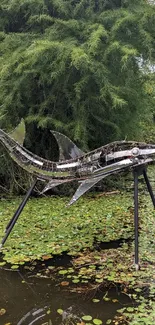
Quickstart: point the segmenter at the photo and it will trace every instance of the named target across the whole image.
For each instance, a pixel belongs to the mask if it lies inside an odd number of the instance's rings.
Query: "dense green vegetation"
[[[88,0],[73,1],[69,0],[24,0],[16,1],[2,0],[0,6],[0,127],[9,131],[24,117],[27,127],[26,147],[37,154],[54,160],[58,158],[56,145],[49,130],[55,129],[66,134],[85,150],[94,148],[116,139],[132,139],[143,140],[154,142],[155,135],[154,122],[154,74],[150,69],[150,64],[154,64],[154,33],[155,7],[144,0],[130,1],[124,0],[114,1],[100,0],[96,1]],[[0,170],[2,189],[6,188],[14,192],[19,189],[18,179],[22,177],[19,171],[1,148]],[[27,177],[24,176],[20,182],[24,187]]]
[[[155,33],[154,29],[155,15],[155,7],[144,0],[79,0],[75,1],[67,0],[1,0],[0,11],[0,127],[10,130],[19,122],[22,117],[26,120],[28,133],[25,144],[33,152],[52,159],[56,157],[54,141],[48,129],[56,129],[66,134],[80,145],[84,150],[91,149],[116,139],[144,139],[154,141],[154,127],[153,123],[154,105],[154,73],[149,72],[149,64],[154,64]]]
[[[25,208],[17,225],[12,233],[10,238],[4,247],[3,252],[7,261],[13,263],[23,263],[23,262],[35,259],[40,259],[44,255],[50,254],[55,255],[68,251],[72,256],[85,248],[93,249],[95,240],[98,244],[98,242],[114,240],[121,238],[129,238],[133,229],[132,214],[128,209],[129,202],[120,195],[117,199],[117,205],[111,209],[114,197],[97,199],[91,198],[86,201],[85,199],[81,200],[82,202],[67,208],[65,207],[68,199],[64,198],[52,198],[54,197],[35,199],[31,199]],[[1,214],[3,215],[3,219],[1,219],[1,226],[0,237],[3,236],[5,224],[12,214],[13,207],[17,207],[22,198],[8,201],[4,200],[1,203]],[[120,207],[122,201],[124,202],[124,207]],[[29,217],[31,213],[32,218]]]

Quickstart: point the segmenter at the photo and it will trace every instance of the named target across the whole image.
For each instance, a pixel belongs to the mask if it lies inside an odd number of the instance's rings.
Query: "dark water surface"
[[[32,277],[27,274],[25,275],[18,271],[7,271],[3,269],[0,269],[0,311],[3,307],[6,311],[6,314],[0,316],[0,325],[4,325],[8,323],[12,325],[42,325],[55,324],[57,325],[62,323],[62,316],[58,314],[56,310],[60,308],[66,311],[63,315],[63,317],[68,317],[69,313],[72,313],[78,320],[84,315],[90,315],[94,318],[98,318],[102,320],[104,325],[107,319],[114,317],[117,309],[121,308],[125,305],[131,305],[131,301],[127,295],[118,292],[116,288],[110,289],[109,296],[113,299],[118,299],[120,302],[104,301],[102,298],[106,292],[100,290],[95,292],[90,290],[89,293],[85,290],[81,293],[73,292],[69,292],[68,287],[62,287],[60,284],[61,280],[57,279],[57,281],[44,278],[36,278]],[[102,299],[97,304],[92,301],[93,298],[97,298]],[[76,288],[75,286],[71,288]]]

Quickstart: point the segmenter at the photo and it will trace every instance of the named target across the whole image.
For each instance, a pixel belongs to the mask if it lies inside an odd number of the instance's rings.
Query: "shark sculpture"
[[[43,194],[48,190],[58,185],[76,180],[80,182],[80,184],[69,204],[69,205],[73,203],[82,195],[101,180],[110,175],[127,170],[133,169],[137,166],[149,164],[155,160],[155,145],[141,142],[127,141],[117,141],[106,145],[87,153],[85,153],[81,150],[66,136],[56,131],[51,131],[57,141],[59,147],[60,157],[59,162],[54,162],[40,157],[34,154],[23,147],[23,144],[25,136],[25,124],[23,119],[14,131],[9,134],[0,129],[0,141],[5,147],[14,161],[26,171],[34,175],[36,179],[44,180],[46,183],[42,192]]]
[[[139,269],[138,242],[138,179],[139,175],[143,175],[153,204],[155,209],[155,199],[153,191],[146,172],[146,166],[150,163],[155,161],[155,145],[132,141],[118,141],[108,144],[90,152],[86,153],[82,152],[67,136],[55,131],[51,131],[57,141],[59,147],[60,157],[59,161],[55,162],[44,159],[34,154],[23,147],[23,144],[25,136],[25,124],[23,119],[14,131],[9,134],[0,129],[0,141],[8,151],[13,160],[25,170],[34,175],[34,181],[23,200],[6,227],[4,236],[0,245],[0,248],[2,248],[20,215],[38,180],[46,182],[42,192],[43,193],[52,188],[58,185],[76,180],[80,182],[80,185],[69,203],[69,205],[75,202],[82,195],[101,180],[110,175],[128,170],[133,170],[134,178],[134,213],[135,235],[135,266],[137,271]]]

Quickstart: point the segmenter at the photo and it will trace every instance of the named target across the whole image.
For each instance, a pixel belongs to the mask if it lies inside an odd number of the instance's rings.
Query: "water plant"
[[[101,196],[90,194],[87,198],[83,198],[74,206],[68,209],[64,207],[69,198],[51,198],[31,199],[21,216],[3,250],[3,259],[0,263],[0,268],[5,268],[10,263],[12,264],[11,268],[15,271],[24,264],[26,269],[30,271],[35,269],[36,260],[41,260],[46,267],[37,271],[37,276],[41,276],[52,277],[54,272],[58,272],[60,279],[60,285],[65,287],[69,290],[80,292],[88,289],[91,282],[91,289],[98,290],[105,286],[116,285],[120,287],[123,294],[129,296],[136,305],[120,308],[114,320],[107,320],[107,324],[115,323],[124,325],[128,323],[133,325],[142,324],[146,325],[154,323],[154,293],[155,284],[154,270],[155,256],[154,233],[155,213],[151,205],[149,198],[145,195],[141,195],[140,200],[139,237],[141,268],[137,273],[134,268],[133,213],[132,194],[126,194]],[[11,200],[1,200],[0,205],[1,209],[0,216],[0,236],[3,236],[5,226],[19,202],[20,198]],[[57,268],[54,264],[54,256],[61,255],[65,252],[71,257],[71,264],[67,267],[60,266]],[[102,299],[95,296],[92,298],[92,302],[101,304],[102,300],[108,303],[110,298],[108,294],[104,294]],[[112,245],[106,248],[105,243],[113,242],[118,243],[115,249]],[[86,324],[98,322],[92,318],[91,320],[85,320],[81,317]],[[48,265],[48,259],[53,260],[53,265]],[[93,317],[90,315],[83,315],[83,317],[89,316],[88,318]],[[116,303],[115,298],[112,303]]]

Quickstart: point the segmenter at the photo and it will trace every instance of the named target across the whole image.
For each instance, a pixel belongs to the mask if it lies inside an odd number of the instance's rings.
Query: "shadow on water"
[[[105,293],[104,291],[90,292],[88,293],[84,291],[81,295],[76,292],[69,292],[69,290],[61,286],[59,277],[54,280],[50,279],[29,277],[28,274],[24,275],[24,273],[17,271],[7,271],[3,269],[0,269],[0,311],[3,307],[7,312],[0,316],[0,325],[10,324],[11,325],[58,325],[64,323],[69,315],[72,315],[72,319],[76,319],[75,324],[81,321],[81,317],[84,315],[90,315],[94,318],[98,318],[102,320],[103,324],[105,324],[107,319],[113,318],[116,313],[116,310],[132,303],[128,296],[117,291],[117,288],[114,288],[109,291],[108,296],[113,299],[117,299],[117,302],[105,301],[102,299]],[[57,311],[60,308],[64,310],[63,315],[59,315]],[[91,299],[96,298],[100,299],[99,303],[94,303]]]

